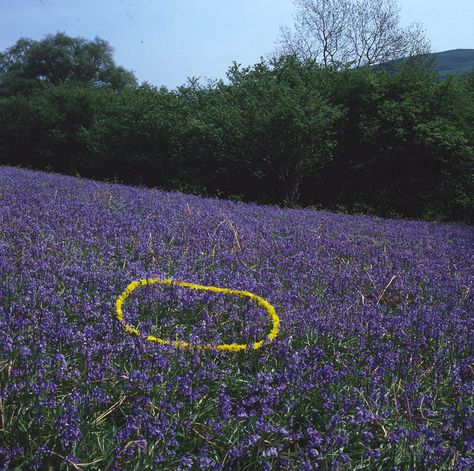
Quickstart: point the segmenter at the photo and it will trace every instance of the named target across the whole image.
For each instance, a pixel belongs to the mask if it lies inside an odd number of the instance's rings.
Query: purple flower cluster
[[[94,469],[226,469],[234,467],[253,469],[350,469],[356,466],[377,469],[473,469],[474,463],[474,304],[472,283],[474,272],[474,231],[472,227],[334,214],[308,209],[282,209],[116,185],[0,166],[0,469],[75,466],[85,464]],[[114,300],[131,281],[146,278],[170,278],[201,284],[250,291],[274,304],[282,323],[277,340],[259,350],[236,353],[177,349],[129,335],[115,317]],[[136,290],[124,304],[125,318],[142,332],[195,343],[254,342],[268,331],[268,317],[258,306],[228,296],[155,285]]]

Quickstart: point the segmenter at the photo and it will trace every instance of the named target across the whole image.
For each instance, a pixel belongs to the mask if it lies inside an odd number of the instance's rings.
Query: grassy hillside
[[[465,73],[474,69],[474,49],[456,49],[435,53],[433,54],[434,60],[433,68],[443,77],[449,74]]]
[[[474,301],[471,284],[474,274],[474,232],[472,227],[332,214],[313,210],[283,209],[110,184],[0,166],[0,469],[250,469],[447,469],[472,469],[474,465],[473,343]],[[175,281],[235,290],[224,292],[197,289]],[[245,348],[220,351],[219,345],[237,343]],[[277,327],[268,305],[273,305],[281,324]],[[165,284],[149,284],[155,279],[168,280]]]
[[[428,59],[433,69],[439,73],[440,77],[444,78],[449,74],[460,74],[470,72],[474,67],[474,49],[455,49],[453,50],[443,51],[429,54]],[[379,66],[388,70],[398,70],[405,63],[406,59],[399,59],[401,60],[392,61],[382,64]]]

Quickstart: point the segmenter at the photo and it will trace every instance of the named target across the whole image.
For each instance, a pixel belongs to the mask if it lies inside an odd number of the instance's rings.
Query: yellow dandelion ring
[[[200,290],[239,296],[248,298],[267,311],[272,323],[272,328],[264,339],[252,344],[240,344],[236,343],[215,345],[207,344],[194,345],[184,341],[171,341],[159,338],[151,335],[145,338],[149,341],[172,346],[183,349],[194,348],[209,350],[229,351],[234,352],[250,349],[256,350],[262,347],[266,343],[270,343],[275,339],[279,332],[280,320],[273,306],[263,298],[250,292],[212,286],[205,286],[176,280],[155,278],[156,279],[143,279],[131,282],[126,288],[118,297],[115,302],[117,319],[124,325],[127,332],[138,336],[142,336],[139,331],[124,321],[123,309],[123,305],[128,296],[138,287],[147,285],[160,284],[169,286],[175,285],[194,290]]]

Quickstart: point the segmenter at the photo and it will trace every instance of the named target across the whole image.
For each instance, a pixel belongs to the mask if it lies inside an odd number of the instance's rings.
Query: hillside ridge
[[[443,77],[451,73],[464,73],[468,72],[474,68],[474,49],[455,49],[451,50],[443,51],[432,53],[434,60],[433,68]]]

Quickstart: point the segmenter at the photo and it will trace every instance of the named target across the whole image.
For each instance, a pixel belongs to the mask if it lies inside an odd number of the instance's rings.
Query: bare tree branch
[[[401,58],[429,53],[429,43],[420,24],[414,23],[405,28],[400,27],[400,7],[397,0],[294,0],[297,10],[294,19],[294,29],[285,28],[281,30],[280,52],[296,55],[304,60],[313,60],[325,66],[340,67],[371,65]]]

